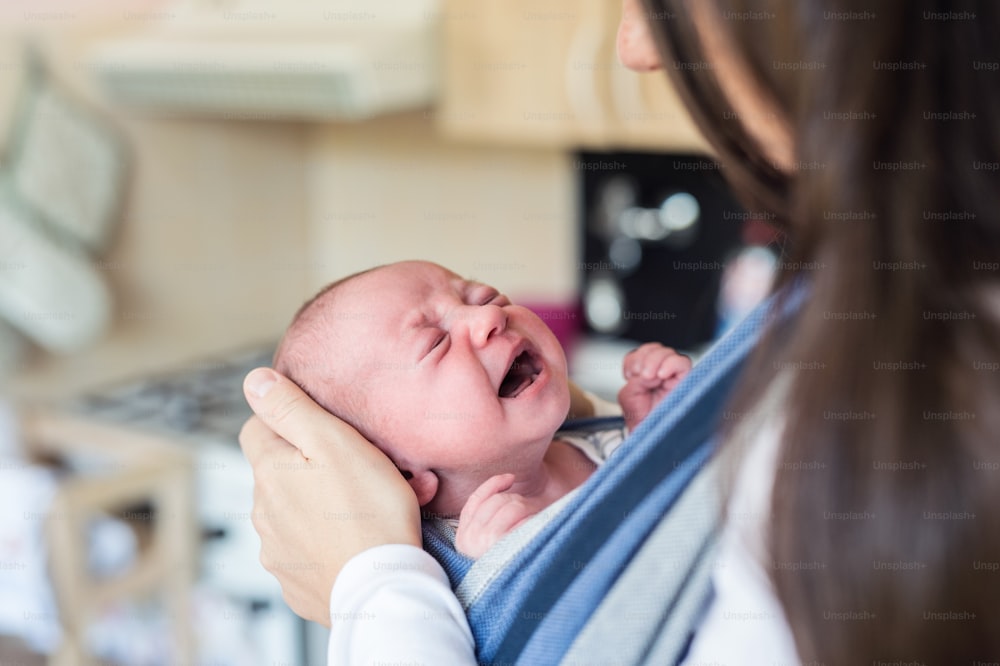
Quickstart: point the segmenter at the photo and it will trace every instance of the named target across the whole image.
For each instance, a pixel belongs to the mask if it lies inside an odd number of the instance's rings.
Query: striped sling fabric
[[[772,315],[774,297],[756,309],[705,353],[689,374],[630,435],[622,447],[577,490],[552,507],[542,519],[525,523],[475,562],[455,552],[450,534],[428,521],[424,528],[424,547],[442,563],[465,609],[476,641],[479,664],[504,665],[674,663],[684,654],[692,629],[711,594],[709,570],[719,519],[719,494],[712,465],[713,434],[743,364]],[[573,430],[589,426],[585,423],[573,422]]]

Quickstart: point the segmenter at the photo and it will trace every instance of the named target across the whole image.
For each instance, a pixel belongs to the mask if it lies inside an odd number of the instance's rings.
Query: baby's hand
[[[502,537],[536,512],[527,503],[523,496],[506,492],[513,484],[515,476],[509,473],[494,476],[485,481],[468,499],[460,514],[455,544],[458,551],[473,558],[479,558]]]
[[[692,365],[690,358],[658,343],[647,343],[628,353],[623,364],[623,371],[626,383],[617,396],[623,411],[627,427],[631,430],[643,420],[657,403],[669,393],[691,369]]]

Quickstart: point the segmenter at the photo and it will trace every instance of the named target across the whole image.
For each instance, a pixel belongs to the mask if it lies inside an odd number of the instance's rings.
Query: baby
[[[548,326],[530,310],[516,305],[493,287],[463,278],[438,265],[420,260],[385,265],[347,277],[326,287],[299,309],[275,353],[274,368],[300,385],[318,403],[356,428],[395,463],[412,487],[423,510],[444,517],[458,517],[456,549],[477,558],[508,532],[584,482],[609,453],[612,445],[591,446],[556,434],[567,416],[593,414],[589,399],[568,381],[566,355]],[[645,344],[626,356],[624,371],[627,383],[618,395],[627,427],[632,428],[690,371],[690,359],[658,344]]]

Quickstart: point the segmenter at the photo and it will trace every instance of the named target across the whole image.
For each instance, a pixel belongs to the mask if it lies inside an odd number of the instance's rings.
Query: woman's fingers
[[[331,442],[335,444],[348,444],[359,440],[364,441],[354,428],[329,413],[317,404],[295,384],[274,370],[267,368],[256,368],[248,374],[244,382],[244,393],[248,403],[262,423],[287,442],[299,449],[308,458],[320,457],[329,452],[328,446]],[[254,440],[252,444],[261,443]]]
[[[369,548],[385,544],[421,545],[419,514],[416,497],[390,460],[346,423],[325,411],[288,379],[269,369],[258,369],[250,373],[244,383],[246,397],[255,414],[245,423],[240,435],[240,444],[253,469],[255,482],[252,521],[261,538],[261,563],[279,580],[287,603],[301,616],[327,624],[329,595],[336,575],[349,559]]]
[[[263,457],[272,456],[281,451],[290,449],[301,455],[299,450],[271,430],[258,416],[253,415],[244,424],[239,435],[239,440],[245,456],[253,464]]]

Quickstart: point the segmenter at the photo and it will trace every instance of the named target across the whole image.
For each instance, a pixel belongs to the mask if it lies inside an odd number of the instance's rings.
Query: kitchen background
[[[268,362],[270,349],[301,302],[329,280],[398,258],[426,258],[493,284],[545,316],[567,346],[575,378],[589,388],[614,398],[622,354],[637,340],[658,339],[695,354],[766,289],[775,263],[766,216],[736,207],[663,73],[639,75],[621,68],[614,53],[618,0],[300,0],[286,3],[247,0],[36,0],[0,6],[0,333],[0,663],[239,664],[324,664],[323,630],[295,619],[257,560],[258,545],[249,520],[252,480],[234,439],[247,413],[239,385],[247,368]]]

